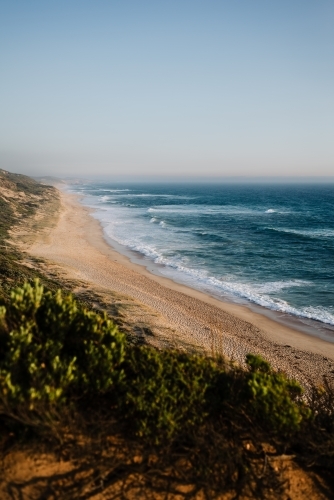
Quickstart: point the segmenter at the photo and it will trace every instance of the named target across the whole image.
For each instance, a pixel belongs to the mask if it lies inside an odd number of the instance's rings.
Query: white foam
[[[176,213],[181,216],[188,216],[192,214],[209,215],[222,215],[231,216],[235,215],[246,216],[262,216],[267,213],[277,213],[281,215],[287,215],[291,213],[289,210],[279,211],[275,209],[269,209],[264,211],[264,209],[260,207],[255,209],[247,208],[242,206],[230,205],[212,205],[209,207],[205,205],[194,204],[178,205],[174,204],[172,205],[162,205],[149,207],[147,210],[149,212]]]
[[[298,230],[287,228],[268,227],[268,229],[279,232],[283,232],[293,234],[304,236],[311,238],[330,238],[334,237],[334,229],[313,229]]]
[[[274,282],[258,284],[252,284],[233,281],[223,281],[216,278],[207,276],[206,273],[185,268],[184,266],[174,266],[178,270],[191,276],[199,285],[204,284],[203,288],[216,294],[221,290],[229,295],[244,299],[269,309],[303,318],[319,321],[330,325],[334,325],[334,307],[332,312],[327,309],[322,307],[310,307],[312,306],[297,308],[292,306],[287,302],[278,298],[270,297],[267,293],[273,293],[286,288],[298,286],[304,286],[310,283],[299,280],[292,280],[284,282]]]
[[[99,189],[94,189],[94,192],[105,192],[116,193],[125,192],[129,192],[132,190],[128,189],[112,189],[103,188]]]
[[[159,205],[159,207],[150,207],[146,210],[149,212],[166,213],[176,213],[179,215],[188,216],[191,214],[211,215],[218,214],[216,215],[223,214],[231,215],[235,214],[248,215],[252,215],[259,214],[259,212],[254,210],[231,206],[219,206],[221,205],[207,207],[204,205],[177,205]]]
[[[308,286],[312,284],[308,281],[302,280],[288,280],[286,281],[276,281],[257,284],[252,285],[253,289],[259,293],[263,294],[270,293],[275,293],[288,288],[295,287]]]
[[[322,307],[310,307],[312,306],[297,308],[292,306],[282,299],[271,297],[261,291],[261,287],[263,291],[268,287],[267,293],[291,286],[302,286],[302,282],[298,280],[284,283],[275,282],[278,286],[277,290],[272,290],[272,284],[264,284],[261,286],[252,284],[240,283],[236,282],[232,283],[220,282],[214,278],[210,278],[209,280],[218,287],[222,287],[224,291],[229,292],[237,296],[248,300],[269,309],[293,315],[299,317],[320,321],[327,324],[334,325],[334,309],[333,313]]]
[[[129,194],[121,195],[121,197],[125,197],[125,196],[129,197],[138,198],[153,198],[182,199],[191,199],[194,197],[183,196],[179,195],[165,194],[160,194],[142,193],[131,193]]]

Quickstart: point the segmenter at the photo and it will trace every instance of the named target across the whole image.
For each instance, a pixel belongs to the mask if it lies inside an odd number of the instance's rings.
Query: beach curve
[[[149,341],[158,347],[171,346],[187,346],[210,355],[222,354],[242,364],[247,353],[252,352],[262,355],[276,368],[299,380],[304,386],[310,383],[321,383],[323,376],[334,379],[334,344],[281,324],[243,306],[224,302],[198,291],[176,283],[170,279],[152,274],[143,266],[131,262],[126,256],[119,253],[106,242],[99,222],[90,215],[90,210],[79,203],[77,196],[59,189],[61,207],[55,223],[42,231],[38,231],[26,238],[23,248],[27,256],[43,259],[46,264],[46,268],[59,273],[70,280],[77,280],[93,290],[119,294],[119,297],[128,298],[146,313],[146,318],[152,318],[152,331],[155,332],[154,323],[159,323],[160,327]],[[163,330],[163,336],[158,334]]]

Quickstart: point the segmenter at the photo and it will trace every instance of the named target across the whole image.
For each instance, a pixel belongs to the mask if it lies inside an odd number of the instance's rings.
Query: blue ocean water
[[[259,305],[267,309],[285,313],[301,320],[316,321],[324,325],[334,325],[334,185],[292,185],[190,184],[146,184],[86,182],[71,187],[71,191],[82,195],[82,203],[93,208],[95,217],[101,222],[106,236],[126,249],[133,251],[142,256],[144,264],[154,263],[159,269],[159,273],[187,285],[226,300]]]

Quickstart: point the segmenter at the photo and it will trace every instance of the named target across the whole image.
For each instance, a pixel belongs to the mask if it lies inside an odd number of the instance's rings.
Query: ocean
[[[92,208],[94,217],[100,221],[107,241],[136,262],[146,266],[150,271],[162,275],[223,300],[242,304],[266,314],[274,314],[276,320],[284,322],[293,321],[296,327],[334,341],[334,185],[286,184],[236,184],[144,183],[140,184],[85,181],[79,184],[70,185],[69,190],[80,195],[81,203]]]

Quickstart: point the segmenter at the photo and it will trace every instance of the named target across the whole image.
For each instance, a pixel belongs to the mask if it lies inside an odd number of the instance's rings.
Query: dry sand
[[[61,207],[52,224],[46,228],[20,239],[27,254],[45,260],[44,271],[76,282],[76,292],[96,292],[96,296],[102,298],[102,302],[116,305],[126,324],[147,325],[137,330],[138,335],[148,333],[146,340],[157,346],[171,346],[202,351],[209,354],[222,354],[239,362],[243,362],[246,354],[250,352],[261,354],[277,368],[307,385],[310,380],[320,383],[324,374],[334,380],[334,344],[320,339],[280,324],[243,306],[226,303],[162,277],[149,273],[145,267],[133,263],[125,256],[117,252],[105,241],[101,226],[90,214],[88,209],[80,205],[76,196],[60,191]]]

